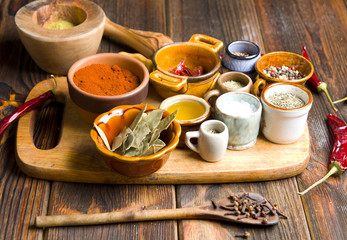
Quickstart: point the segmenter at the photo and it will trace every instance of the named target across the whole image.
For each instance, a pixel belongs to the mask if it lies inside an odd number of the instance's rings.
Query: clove
[[[239,234],[235,235],[235,237],[246,238],[246,239],[250,237],[250,233],[246,231],[247,232],[242,233],[244,234]]]

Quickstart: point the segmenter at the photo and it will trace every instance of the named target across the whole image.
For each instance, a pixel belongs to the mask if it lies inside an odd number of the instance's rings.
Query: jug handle
[[[260,99],[261,91],[265,88],[266,84],[266,81],[264,79],[260,78],[259,77],[253,85],[252,90],[251,88],[251,93],[256,96],[256,97]]]
[[[190,38],[189,42],[192,42],[200,44],[206,46],[210,48],[216,53],[223,48],[223,42],[217,39],[206,35],[200,34],[195,34]]]
[[[154,32],[148,31],[136,30],[124,27],[111,21],[106,16],[106,21],[104,29],[104,34],[107,36],[113,37],[120,40],[129,46],[133,48],[148,58],[151,58],[156,51],[161,47],[168,44],[173,43],[173,40],[167,36],[161,33]]]
[[[155,85],[168,89],[174,92],[184,93],[186,92],[188,87],[187,85],[187,81],[188,77],[186,76],[170,76],[158,70],[154,70],[156,71],[151,72],[149,78],[150,76],[150,82]]]
[[[193,138],[199,138],[200,134],[199,131],[189,131],[191,132],[186,132],[185,141],[186,146],[192,150],[198,153],[199,153],[198,146],[197,144],[193,144],[190,140]]]

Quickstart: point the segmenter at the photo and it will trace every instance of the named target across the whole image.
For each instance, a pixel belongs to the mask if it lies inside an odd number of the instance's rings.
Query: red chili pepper
[[[176,68],[171,68],[167,71],[170,73],[172,73],[176,75],[183,76],[199,76],[203,74],[203,68],[200,66],[195,67],[194,70],[192,70],[185,66],[185,64],[186,58],[184,58],[177,66]]]
[[[318,92],[322,92],[323,91],[327,97],[332,107],[335,111],[338,111],[334,105],[330,96],[327,89],[327,84],[323,82],[321,82],[315,74],[314,72],[313,74],[309,80],[308,81],[316,88]],[[306,46],[303,46],[302,50],[302,54],[308,61],[309,59],[309,57],[307,53]]]
[[[303,192],[297,193],[301,195],[306,193],[313,188],[323,182],[328,178],[333,175],[339,176],[345,172],[347,168],[347,125],[340,119],[332,114],[328,114],[328,124],[332,129],[335,137],[335,141],[333,149],[330,160],[329,171],[325,177],[315,183]]]
[[[16,109],[12,114],[2,119],[0,123],[0,141],[5,131],[10,124],[16,120],[21,116],[26,113],[40,106],[44,103],[49,99],[53,97],[56,91],[57,87],[57,82],[54,76],[52,74],[51,76],[55,82],[55,86],[53,90],[48,91],[37,97],[26,102],[17,108]]]

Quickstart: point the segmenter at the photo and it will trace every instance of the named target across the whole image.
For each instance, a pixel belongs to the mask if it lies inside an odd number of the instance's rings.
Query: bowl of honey
[[[182,147],[185,146],[184,141],[185,136],[185,132],[199,130],[200,124],[209,118],[211,113],[211,107],[209,103],[205,100],[203,98],[192,95],[184,94],[180,94],[165,99],[160,105],[159,109],[163,109],[171,113],[178,110],[175,120],[181,125],[182,131],[178,147]]]

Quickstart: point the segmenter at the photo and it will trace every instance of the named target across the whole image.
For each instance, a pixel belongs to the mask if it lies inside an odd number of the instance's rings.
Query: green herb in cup
[[[245,87],[246,85],[238,81],[230,80],[223,82],[223,85],[229,88],[237,89]]]

